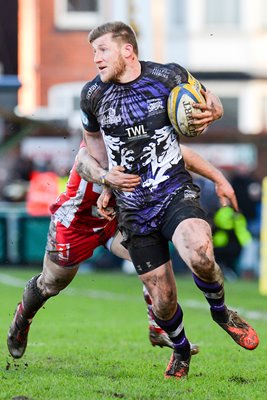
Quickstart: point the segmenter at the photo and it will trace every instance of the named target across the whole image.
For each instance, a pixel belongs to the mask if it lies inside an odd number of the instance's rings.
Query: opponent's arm
[[[190,148],[184,145],[180,145],[185,164],[186,169],[193,172],[205,177],[214,182],[215,186],[216,193],[219,199],[222,206],[231,205],[238,212],[238,204],[234,190],[232,186],[220,170],[219,170],[208,161],[204,159],[197,153]]]
[[[116,213],[115,212],[111,213],[108,206],[109,204],[109,202],[113,195],[112,190],[108,187],[104,186],[103,190],[97,200],[97,206],[98,212],[101,216],[110,221],[115,217]]]

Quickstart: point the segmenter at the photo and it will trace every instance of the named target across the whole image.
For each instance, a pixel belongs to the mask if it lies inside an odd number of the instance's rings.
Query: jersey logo
[[[81,110],[80,109],[81,118],[83,125],[87,126],[89,125],[89,121],[87,115]]]
[[[95,83],[88,89],[86,96],[87,101],[93,93],[98,87],[98,85],[99,84]]]
[[[64,244],[57,243],[56,245],[56,249],[58,252],[58,258],[61,260],[67,261],[69,259],[69,255],[70,245],[68,242],[67,244],[63,243]]]
[[[108,113],[105,110],[105,115],[104,113],[101,117],[101,126],[111,125],[113,124],[117,125],[121,122],[121,118],[122,119],[120,115],[116,115],[116,113],[115,109],[111,108],[109,108]]]
[[[179,74],[175,76],[174,80],[177,86],[178,85],[182,83],[182,79],[181,74],[180,76]]]
[[[148,136],[148,134],[144,127],[144,125],[137,125],[139,126],[135,126],[128,128],[126,128],[126,132],[128,136],[129,139],[133,139],[142,138],[146,136]]]
[[[163,78],[168,79],[170,72],[168,69],[164,68],[155,67],[152,71],[152,75],[159,76]]]
[[[159,98],[154,98],[156,99],[148,99],[147,102],[148,110],[149,114],[157,114],[161,112],[162,110],[164,111],[163,99]]]

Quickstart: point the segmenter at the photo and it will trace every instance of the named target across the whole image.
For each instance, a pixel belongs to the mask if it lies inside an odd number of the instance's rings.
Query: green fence
[[[0,219],[0,263],[5,263],[7,260],[7,242],[6,237],[7,239],[6,224],[6,219],[2,217]]]
[[[32,217],[27,214],[24,204],[0,203],[0,264],[38,264],[42,263],[47,237],[47,235],[50,219],[49,217]]]
[[[42,262],[44,254],[45,249],[50,218],[46,217],[34,217],[27,216],[19,218],[18,222],[19,230],[19,239],[18,244],[20,259],[20,263],[38,263]]]

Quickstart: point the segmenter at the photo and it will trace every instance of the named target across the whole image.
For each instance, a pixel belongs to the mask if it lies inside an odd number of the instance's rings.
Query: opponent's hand
[[[224,179],[220,182],[216,182],[215,185],[215,190],[220,202],[220,203],[222,207],[231,205],[235,211],[239,211],[239,209],[237,199],[234,190],[232,186],[228,181],[227,179]]]
[[[114,208],[108,206],[110,200],[113,195],[112,190],[109,188],[105,186],[103,189],[103,190],[97,201],[97,209],[99,214],[103,217],[109,221],[113,220],[115,218],[116,214]]]
[[[130,192],[134,191],[135,187],[140,184],[141,180],[140,176],[137,175],[124,173],[125,169],[124,167],[120,166],[116,166],[111,168],[105,176],[105,180],[107,184],[107,185],[113,189],[119,190],[127,192]]]

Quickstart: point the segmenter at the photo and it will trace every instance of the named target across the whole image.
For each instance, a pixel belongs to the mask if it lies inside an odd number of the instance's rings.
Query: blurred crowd
[[[9,169],[6,169],[0,182],[0,201],[13,202],[27,202],[32,191],[32,186],[36,187],[37,184],[43,182],[43,184],[40,190],[43,194],[48,193],[47,203],[50,204],[64,188],[66,183],[69,172],[67,169],[59,168],[50,160],[34,160],[26,156],[19,155],[19,156],[15,158]],[[46,213],[40,211],[39,215],[49,215],[48,210]],[[43,196],[43,201],[45,204],[45,200]]]

